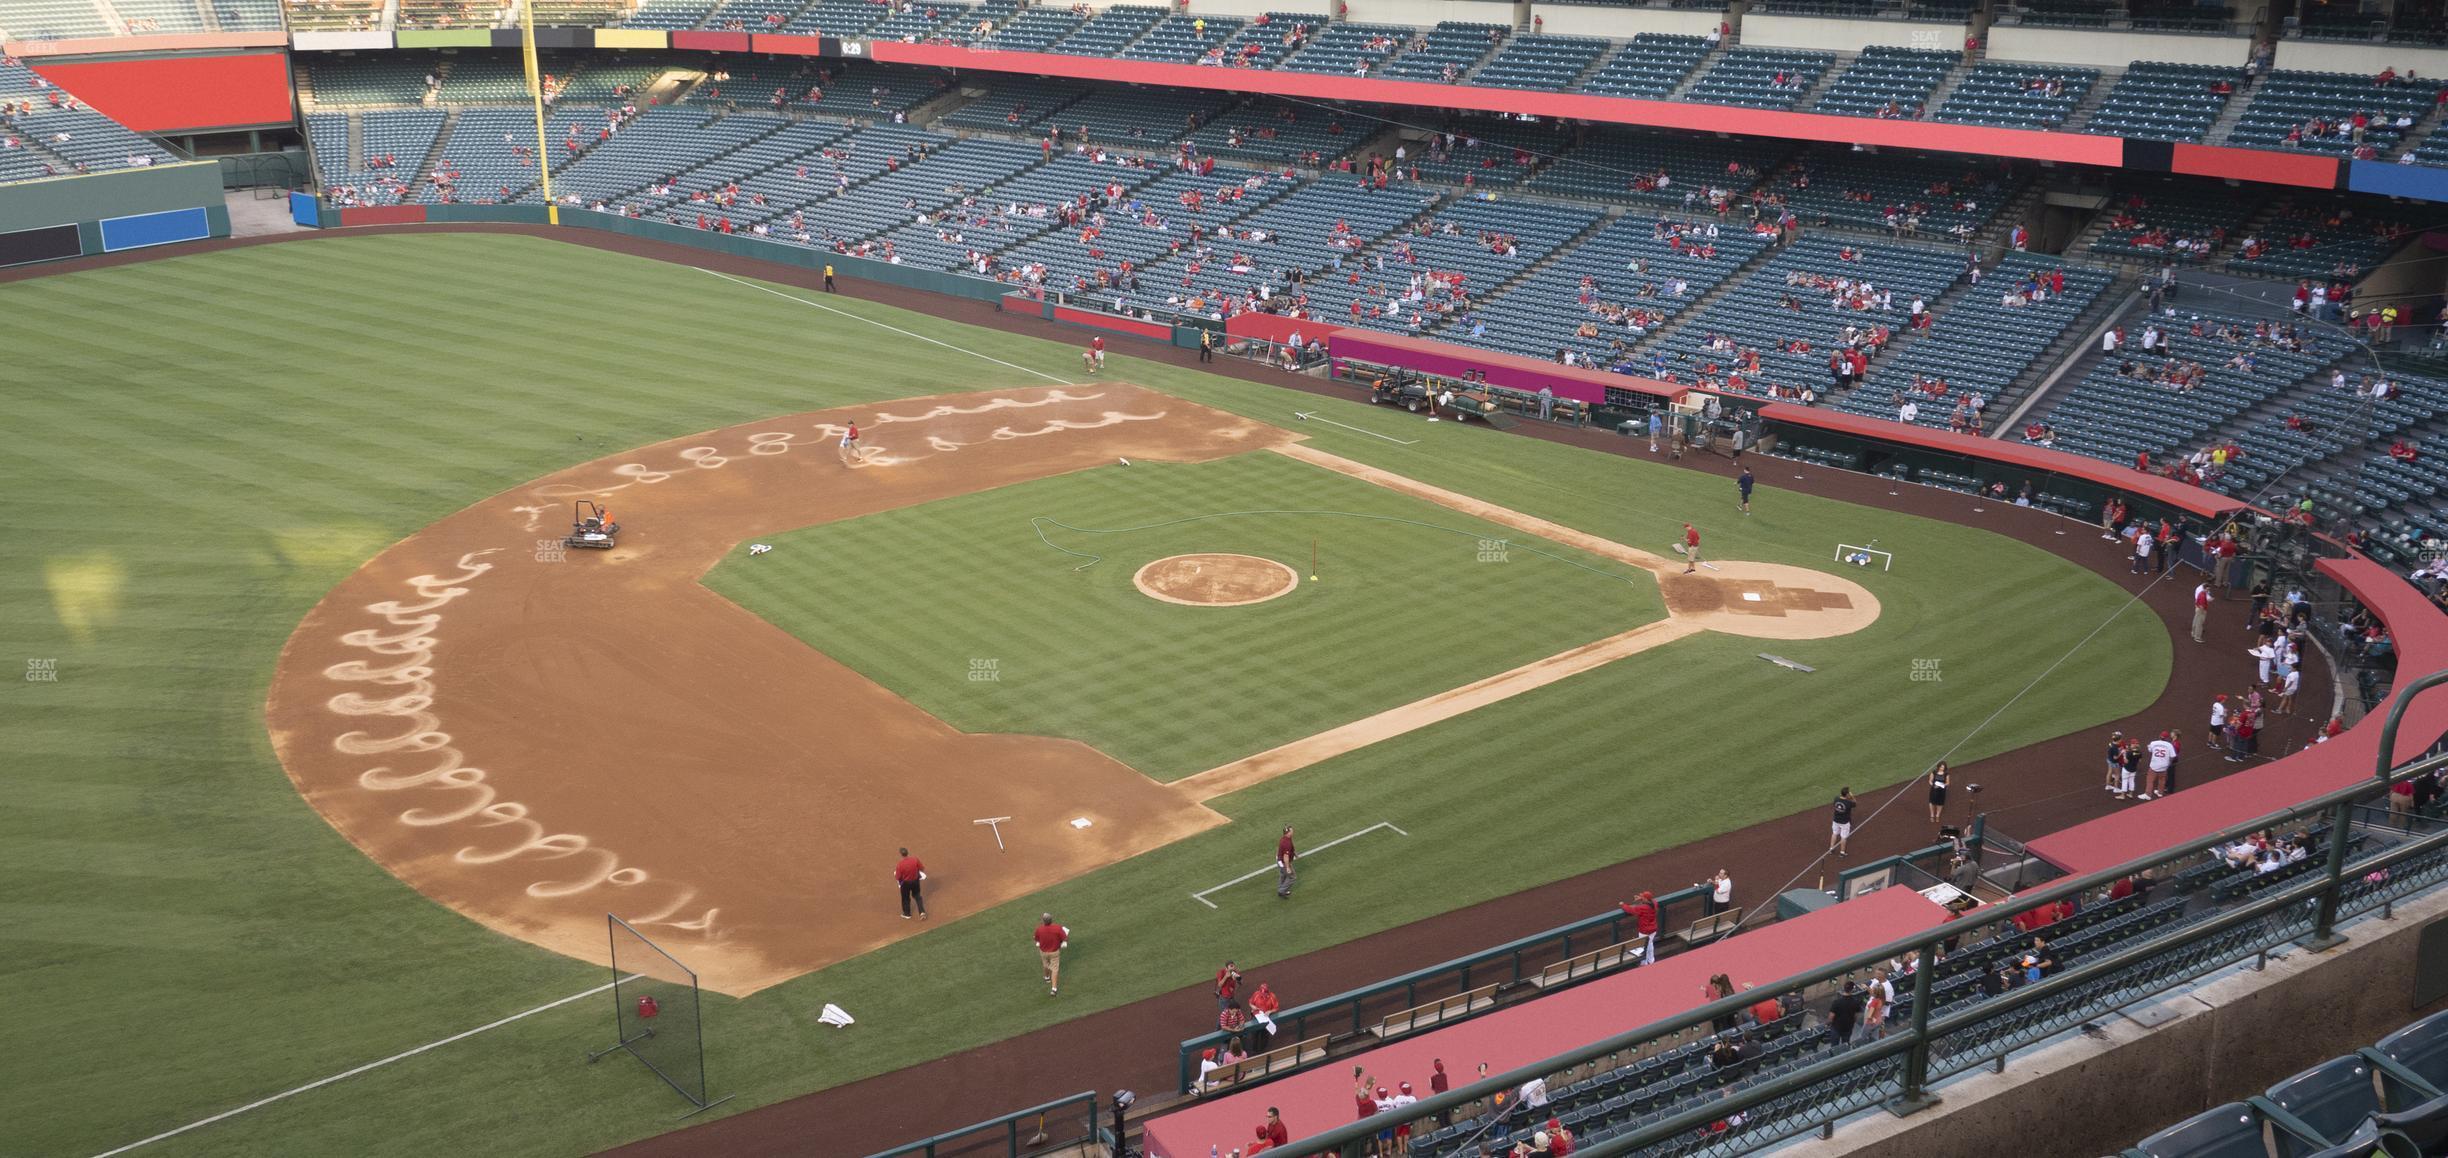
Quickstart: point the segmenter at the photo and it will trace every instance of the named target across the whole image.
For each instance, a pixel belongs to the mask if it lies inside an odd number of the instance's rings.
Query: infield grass
[[[408,891],[336,835],[294,793],[263,734],[262,697],[282,641],[325,590],[384,545],[465,504],[609,451],[784,412],[1042,380],[938,346],[879,342],[868,316],[1058,376],[1078,365],[1072,346],[957,326],[835,297],[846,318],[670,265],[521,237],[442,235],[319,239],[0,285],[0,334],[16,363],[0,402],[0,656],[28,673],[0,691],[11,806],[0,812],[0,974],[11,1003],[0,1082],[17,1107],[0,1154],[92,1154],[600,984],[601,971],[490,932]],[[742,1000],[709,1000],[712,1083],[744,1108],[852,1080],[1195,982],[1223,956],[1254,966],[1822,802],[1837,780],[1862,789],[1907,778],[2011,702],[1954,755],[1966,759],[2114,717],[2156,696],[2168,669],[2168,635],[2105,580],[1995,535],[1778,492],[1772,474],[1747,522],[1719,480],[1114,357],[1111,375],[1271,422],[1316,409],[1419,439],[1412,447],[1308,429],[1325,449],[1652,550],[1683,517],[1700,521],[1718,553],[1812,564],[1840,538],[1877,537],[1899,557],[1894,574],[1855,572],[1887,612],[1856,637],[1781,647],[1822,669],[1807,679],[1757,661],[1755,642],[1703,635],[1218,800],[1236,823]],[[670,1129],[678,1100],[636,1066],[579,1063],[606,1036],[602,1009],[587,1001],[165,1141],[138,1154],[570,1154]],[[1316,858],[1300,905],[1272,909],[1263,887],[1219,893],[1212,913],[1186,895],[1263,864],[1281,822],[1326,839],[1383,819],[1403,824]],[[979,644],[949,613],[880,599],[867,609],[916,651],[964,663]],[[1060,1000],[1048,1000],[1012,940],[1045,907],[1080,930]],[[1402,592],[1414,612],[1354,610],[1440,642],[1471,630],[1428,592]],[[993,552],[1007,583],[1071,577],[1031,537]],[[885,588],[920,561],[888,549],[866,559]],[[1032,670],[1037,643],[1019,632],[994,643],[1016,670]],[[1375,656],[1346,642],[1316,662],[1364,672]],[[860,1017],[853,1032],[814,1023],[828,1000]],[[1545,583],[1519,560],[1485,582]],[[1087,518],[1128,505],[1081,489]],[[1937,660],[1941,682],[1910,682],[1913,660]]]
[[[1142,463],[1073,474],[776,536],[774,553],[750,559],[742,547],[708,577],[708,585],[965,731],[1048,734],[1083,740],[1158,780],[1175,779],[1482,678],[1663,617],[1656,582],[1645,572],[1539,540],[1269,452],[1253,452],[1205,465]],[[1200,551],[1251,554],[1294,566],[1304,579],[1289,595],[1238,608],[1189,608],[1141,594],[1132,577],[1146,562]],[[991,682],[967,678],[977,660],[994,663]],[[1329,565],[1308,582],[1313,544]]]

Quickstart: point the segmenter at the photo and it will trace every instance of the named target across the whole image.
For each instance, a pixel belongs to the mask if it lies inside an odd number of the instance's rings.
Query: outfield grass
[[[492,933],[417,896],[355,852],[298,799],[269,750],[260,705],[281,642],[322,592],[381,547],[476,499],[612,450],[783,412],[1038,379],[934,345],[878,342],[860,322],[675,267],[532,239],[444,235],[331,239],[197,256],[0,286],[16,373],[1,400],[0,655],[57,662],[57,683],[10,679],[0,700],[14,806],[0,813],[0,917],[14,1048],[0,1050],[0,1084],[21,1104],[0,1153],[94,1153],[581,990],[601,972]],[[743,1000],[709,1002],[712,1081],[742,1108],[902,1066],[1189,983],[1221,956],[1257,965],[1810,805],[1840,779],[1860,787],[1911,776],[2102,623],[2096,637],[1965,744],[1962,759],[2111,718],[2154,697],[2169,666],[2167,633],[2104,580],[1996,536],[1763,489],[1758,514],[1741,522],[1722,481],[1115,357],[1112,375],[1271,422],[1314,408],[1421,440],[1410,448],[1306,427],[1324,448],[1621,541],[1655,547],[1682,517],[1698,518],[1719,553],[1813,563],[1835,538],[1877,537],[1899,555],[1894,575],[1852,573],[1880,596],[1887,614],[1864,634],[1785,648],[1822,669],[1806,678],[1757,662],[1754,643],[1703,635],[1223,799],[1237,823]],[[593,1002],[554,1011],[190,1134],[139,1153],[568,1154],[670,1128],[676,1100],[635,1066],[578,1064],[606,1030]],[[1392,818],[1414,835],[1368,837],[1317,858],[1302,905],[1275,910],[1228,891],[1211,914],[1182,895],[1263,862],[1276,823],[1327,836]],[[828,303],[1059,376],[1078,364],[1073,346],[974,330],[837,297]],[[1081,933],[1057,1003],[1008,943],[1040,908],[1059,909]],[[861,1017],[851,1032],[814,1024],[826,1000]],[[964,656],[971,645],[911,626],[914,643]],[[1942,682],[1910,682],[1915,659],[1940,661]],[[1458,855],[1456,849],[1535,848],[1539,857]]]
[[[1201,465],[1148,464],[1083,472],[774,537],[775,553],[751,559],[743,547],[708,577],[713,588],[965,731],[1050,734],[1082,740],[1158,780],[1175,779],[1539,659],[1664,616],[1655,581],[1646,574],[1266,451]],[[1309,572],[1313,543],[1323,560],[1320,577],[1271,602],[1238,608],[1185,608],[1141,595],[1132,578],[1143,564],[1180,553],[1231,552],[1271,558]],[[970,660],[997,660],[996,681],[968,680]]]

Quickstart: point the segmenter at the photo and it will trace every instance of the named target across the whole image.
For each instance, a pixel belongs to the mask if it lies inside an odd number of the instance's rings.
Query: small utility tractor
[[[591,500],[579,499],[574,504],[572,532],[564,541],[568,548],[612,549],[621,526],[612,520],[610,511]]]

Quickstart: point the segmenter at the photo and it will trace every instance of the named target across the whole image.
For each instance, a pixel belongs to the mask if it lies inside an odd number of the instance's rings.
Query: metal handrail
[[[1492,965],[1509,968],[1508,982],[1523,980],[1525,956],[1554,944],[1561,960],[1573,957],[1572,939],[1600,929],[1607,931],[1605,945],[1621,943],[1625,913],[1613,911],[1584,918],[1561,926],[1284,1010],[1270,1017],[1295,1041],[1317,1036],[1308,1030],[1308,1021],[1349,1016],[1351,1034],[1363,1030],[1368,1003],[1400,989],[1405,995],[1402,1009],[1418,1006],[1417,991],[1424,986],[1451,983],[1459,993],[1473,989],[1472,972]],[[1205,1050],[1218,1047],[1237,1035],[1218,1030],[1181,1042],[1178,1064],[1179,1090],[1190,1091],[1197,1076],[1198,1061]],[[1663,916],[1669,906],[1702,898],[1711,890],[1703,884],[1655,896],[1661,915],[1661,931],[1667,926]],[[1288,1069],[1268,1080],[1299,1071]]]
[[[937,1147],[960,1141],[973,1139],[975,1135],[1000,1127],[1005,1131],[1005,1151],[1014,1158],[1024,1152],[1018,1130],[1022,1121],[1085,1105],[1087,1129],[1080,1137],[1068,1139],[1056,1138],[1055,1142],[1067,1144],[1091,1140],[1099,1129],[1098,1113],[1099,1099],[1094,1090],[1079,1093],[877,1152],[868,1158],[898,1158],[905,1155],[922,1154],[932,1158],[937,1154]]]

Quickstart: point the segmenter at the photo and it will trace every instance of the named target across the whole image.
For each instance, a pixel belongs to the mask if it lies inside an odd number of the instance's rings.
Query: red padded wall
[[[290,76],[285,54],[278,52],[207,54],[108,61],[38,61],[30,64],[34,70],[96,110],[131,129],[146,132],[227,128],[286,123],[293,120]]]

